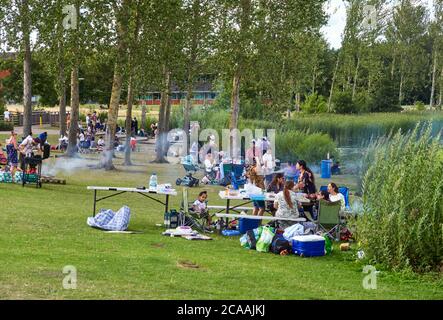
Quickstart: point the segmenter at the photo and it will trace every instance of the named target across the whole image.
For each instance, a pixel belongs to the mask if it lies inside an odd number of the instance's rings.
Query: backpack
[[[287,250],[289,253],[290,251],[290,245],[288,241],[280,234],[276,234],[273,239],[272,241],[271,248],[271,252],[276,254],[280,254],[282,251]]]

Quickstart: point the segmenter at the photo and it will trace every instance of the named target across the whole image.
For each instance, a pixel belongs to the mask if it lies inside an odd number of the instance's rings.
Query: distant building
[[[204,77],[201,77],[194,87],[192,101],[193,105],[209,105],[213,103],[219,93],[214,89],[211,81]],[[138,97],[139,104],[152,105],[160,105],[161,101],[161,92],[157,90],[153,89]],[[181,90],[177,85],[173,84],[171,91],[171,105],[180,105],[181,102],[185,100],[187,95],[186,90]]]

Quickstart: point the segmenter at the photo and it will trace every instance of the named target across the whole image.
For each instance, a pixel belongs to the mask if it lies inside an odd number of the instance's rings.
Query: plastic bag
[[[331,254],[333,249],[332,243],[331,240],[327,234],[326,234],[323,236],[325,240],[325,254]]]
[[[297,223],[285,229],[283,236],[287,241],[291,241],[291,239],[295,236],[303,235],[304,233],[304,226],[300,224]]]
[[[256,250],[260,252],[269,252],[270,247],[272,243],[272,241],[275,235],[273,228],[269,227],[263,227],[260,238],[259,239],[256,246]]]
[[[250,245],[248,241],[248,236],[249,235],[245,234],[240,238],[240,243],[243,248],[250,249]]]

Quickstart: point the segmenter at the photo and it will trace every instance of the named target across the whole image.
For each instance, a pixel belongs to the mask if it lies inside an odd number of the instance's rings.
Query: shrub
[[[369,112],[397,112],[402,110],[399,102],[398,95],[398,89],[395,84],[395,82],[388,78],[381,79],[376,91],[372,96],[371,102],[369,106]]]
[[[6,122],[0,121],[0,131],[12,131],[14,128],[13,124],[9,122]]]
[[[279,132],[276,136],[276,157],[282,161],[286,162],[289,161],[294,161],[302,158],[308,162],[318,162],[325,157],[328,152],[334,157],[336,154],[336,145],[328,135],[326,134],[317,133],[311,134],[307,132],[297,131],[290,131],[286,132]]]
[[[349,92],[338,92],[333,96],[333,100],[332,100],[335,112],[341,114],[345,114],[358,113],[358,108],[356,104],[353,100],[352,98],[352,94]]]
[[[421,131],[418,125],[413,132],[406,134],[400,133],[378,145],[373,158],[374,159],[363,180],[363,216],[357,220],[358,232],[358,237],[371,263],[380,263],[391,268],[399,270],[429,271],[438,268],[443,260],[443,197],[443,162],[441,158],[442,148],[440,144],[439,137],[431,138],[431,124]]]
[[[325,98],[322,96],[317,94],[317,92],[315,92],[305,97],[307,98],[306,99],[302,105],[301,108],[302,111],[309,114],[323,113],[327,112],[328,108],[327,102]]]
[[[421,101],[416,101],[414,107],[415,105],[415,109],[420,112],[425,111],[426,108],[424,103]]]

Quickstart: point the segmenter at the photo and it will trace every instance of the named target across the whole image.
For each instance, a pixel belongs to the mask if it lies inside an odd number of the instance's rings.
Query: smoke
[[[64,158],[57,158],[53,161],[47,161],[43,163],[42,170],[42,175],[47,176],[55,176],[59,174],[68,175],[72,175],[79,171],[83,170],[88,169],[91,165],[96,164],[96,160],[89,160],[78,158],[68,158],[62,157]]]

